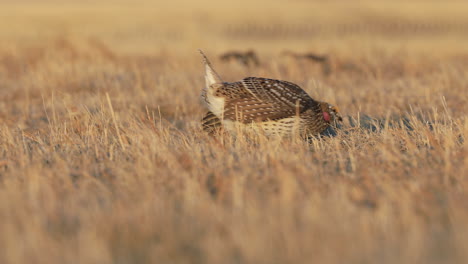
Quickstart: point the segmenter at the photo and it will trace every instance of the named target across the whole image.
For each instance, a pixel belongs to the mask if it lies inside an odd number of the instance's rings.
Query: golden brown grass
[[[467,143],[468,65],[466,3],[426,3],[387,2],[373,3],[269,2],[260,15],[252,16],[265,2],[249,1],[249,5],[222,4],[205,0],[195,2],[177,1],[168,6],[143,0],[136,4],[108,0],[93,4],[8,2],[1,7],[0,82],[0,263],[388,263],[466,263],[468,259],[468,147]],[[256,135],[214,139],[201,132],[199,121],[205,111],[197,99],[203,84],[203,71],[196,48],[203,48],[225,80],[234,81],[248,75],[284,79],[298,83],[314,97],[338,105],[347,119],[334,137],[315,138],[309,143],[298,140],[275,140]],[[262,65],[248,69],[234,63],[223,64],[216,56],[227,50],[257,50]],[[331,73],[327,76],[317,64],[280,57],[285,49],[330,55]]]

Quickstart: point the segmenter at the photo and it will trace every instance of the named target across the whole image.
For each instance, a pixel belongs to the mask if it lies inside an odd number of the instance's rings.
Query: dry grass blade
[[[123,150],[125,151],[125,146],[122,139],[120,132],[120,129],[117,122],[115,115],[115,113],[112,106],[111,100],[108,93],[106,93],[106,97],[111,114],[114,126],[116,130],[117,136],[120,144]]]

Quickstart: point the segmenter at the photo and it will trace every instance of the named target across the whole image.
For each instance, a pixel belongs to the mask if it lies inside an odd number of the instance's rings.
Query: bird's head
[[[322,113],[324,120],[328,123],[332,123],[335,121],[343,121],[342,117],[337,107],[327,103],[323,102],[321,102],[320,105]]]

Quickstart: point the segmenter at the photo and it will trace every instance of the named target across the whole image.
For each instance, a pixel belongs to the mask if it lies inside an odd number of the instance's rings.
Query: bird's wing
[[[245,123],[256,121],[276,120],[297,115],[318,104],[315,100],[314,100],[301,88],[297,85],[289,82],[264,78],[248,77],[239,82],[228,84],[225,89],[227,98],[224,115],[223,119],[228,119],[241,121]]]

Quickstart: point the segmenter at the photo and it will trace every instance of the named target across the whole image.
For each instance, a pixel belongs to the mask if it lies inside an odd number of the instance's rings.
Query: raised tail
[[[218,83],[223,83],[222,79],[220,77],[212,67],[210,62],[203,52],[203,51],[199,49],[199,51],[202,56],[203,62],[205,66],[205,76],[206,86],[209,87],[213,84]]]

